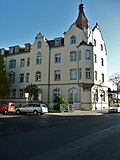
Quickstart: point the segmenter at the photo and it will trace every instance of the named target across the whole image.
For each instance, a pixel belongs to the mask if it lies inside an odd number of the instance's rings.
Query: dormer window
[[[4,49],[0,49],[0,55],[4,55],[5,51]]]
[[[55,46],[61,46],[61,40],[55,40]]]
[[[18,46],[16,47],[15,48],[15,53],[19,53],[19,46]]]
[[[42,48],[42,42],[40,40],[37,44],[37,48],[40,49],[38,48]]]
[[[10,47],[9,50],[9,54],[13,54],[14,52],[14,47]]]
[[[70,39],[70,44],[76,44],[76,36],[72,36]]]
[[[30,44],[25,44],[25,51],[28,52],[30,51]]]

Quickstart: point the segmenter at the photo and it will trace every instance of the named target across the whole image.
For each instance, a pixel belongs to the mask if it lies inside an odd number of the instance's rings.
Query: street
[[[89,159],[96,160],[119,160],[120,158],[120,114],[110,114],[98,115],[100,114],[92,115],[81,115],[77,114],[72,115],[54,115],[46,114],[41,116],[41,115],[36,116],[30,115],[26,115],[6,116],[0,115],[0,160],[60,160],[85,160]]]

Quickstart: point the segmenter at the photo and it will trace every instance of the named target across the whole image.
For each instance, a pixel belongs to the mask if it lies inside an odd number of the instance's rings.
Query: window
[[[40,52],[37,54],[36,60],[36,64],[42,64],[42,56]]]
[[[37,44],[37,48],[40,49],[38,48],[42,48],[42,42],[40,40]]]
[[[70,69],[70,80],[76,80],[77,78],[77,69]]]
[[[56,81],[60,81],[61,77],[61,71],[60,70],[56,70],[54,73],[54,80]]]
[[[86,79],[91,79],[91,69],[90,68],[86,68]]]
[[[25,65],[25,59],[21,59],[20,62],[20,67],[24,67]]]
[[[14,52],[14,47],[10,47],[9,50],[9,54],[13,54]]]
[[[58,88],[53,90],[54,98],[62,96],[61,95],[61,89]]]
[[[106,102],[105,101],[105,91],[103,89],[102,93],[103,97],[102,96],[102,101]]]
[[[86,50],[85,53],[85,59],[87,60],[91,60],[91,51],[90,50]]]
[[[28,73],[26,73],[26,82],[29,82],[29,78],[30,74]]]
[[[12,93],[11,98],[16,98],[16,89],[12,89]]]
[[[82,79],[82,68],[79,68],[79,79]]]
[[[104,66],[104,61],[102,57],[101,60],[101,65]]]
[[[73,88],[69,90],[69,103],[73,103],[78,102],[78,89],[74,88]]]
[[[94,46],[96,46],[96,40],[94,38]]]
[[[30,50],[31,44],[29,43],[27,44],[25,44],[25,52],[29,52]]]
[[[37,71],[35,77],[36,77],[36,81],[41,81],[41,72],[39,71]]]
[[[101,43],[101,51],[103,51],[103,45]]]
[[[24,73],[22,73],[21,75],[20,73],[19,81],[20,83],[24,83]]]
[[[97,82],[97,71],[95,71],[95,79]]]
[[[55,46],[61,46],[61,39],[55,39]]]
[[[70,39],[70,44],[76,44],[76,36],[72,36]]]
[[[102,84],[104,81],[104,74],[102,72]]]
[[[94,95],[94,102],[98,102],[98,90],[96,88]]]
[[[9,63],[9,68],[15,68],[16,66],[16,60],[10,60]]]
[[[95,63],[97,63],[97,55],[95,53],[94,57],[95,59]]]
[[[24,90],[22,89],[20,89],[20,98],[24,98]]]
[[[27,66],[30,66],[30,58],[27,58]]]
[[[59,53],[55,54],[55,63],[61,63],[61,55],[62,54]]]
[[[15,48],[15,53],[19,53],[19,46],[18,46],[16,47]]]
[[[11,83],[15,83],[15,74],[16,73],[12,72],[9,74],[10,82]]]
[[[76,51],[72,51],[71,53],[70,51],[70,61],[72,62],[73,61],[77,61],[77,55]]]

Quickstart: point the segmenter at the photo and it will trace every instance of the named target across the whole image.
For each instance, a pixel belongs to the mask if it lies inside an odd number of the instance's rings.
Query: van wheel
[[[33,113],[34,115],[38,115],[38,111],[36,110],[34,110]]]
[[[4,110],[4,114],[8,114],[8,110]]]

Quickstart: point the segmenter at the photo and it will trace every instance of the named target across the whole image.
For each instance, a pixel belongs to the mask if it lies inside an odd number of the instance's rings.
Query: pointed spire
[[[81,0],[81,4],[79,6],[79,14],[77,19],[75,23],[78,28],[83,29],[85,27],[87,30],[89,26],[89,23],[84,13],[84,4],[82,2],[82,0]]]

